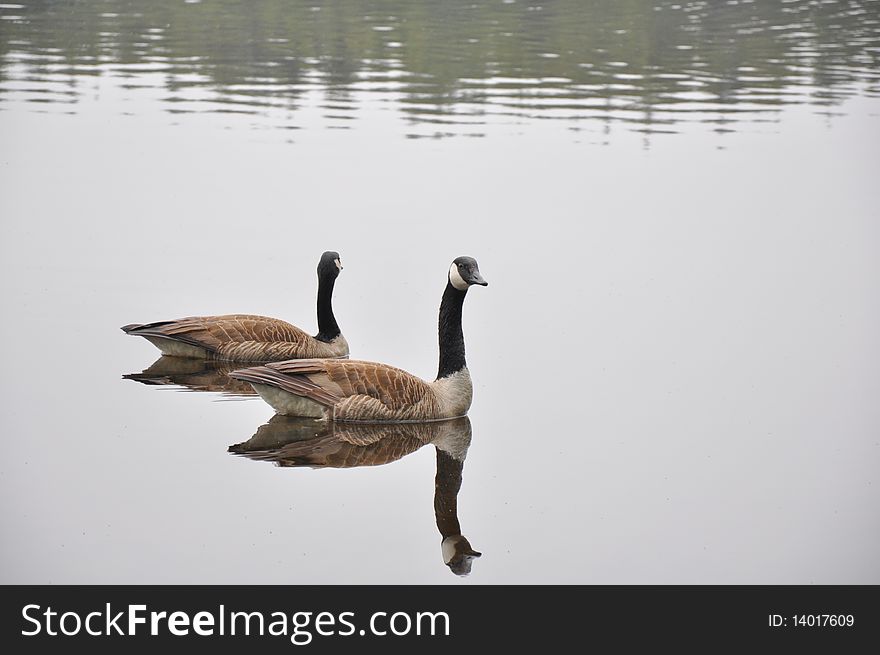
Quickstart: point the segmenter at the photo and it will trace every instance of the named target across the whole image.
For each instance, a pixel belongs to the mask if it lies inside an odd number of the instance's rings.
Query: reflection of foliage
[[[635,0],[553,0],[525,2],[454,0],[423,2],[388,0],[311,2],[218,0],[187,4],[179,0],[52,2],[42,0],[15,11],[24,19],[0,21],[0,69],[11,51],[57,55],[72,76],[89,73],[91,64],[169,64],[166,86],[172,92],[199,84],[254,104],[267,97],[292,102],[309,85],[320,84],[330,100],[343,99],[366,77],[392,84],[409,114],[443,113],[467,103],[471,112],[488,105],[531,110],[625,107],[645,112],[683,101],[712,102],[716,111],[747,97],[750,103],[777,105],[786,102],[785,86],[809,86],[819,103],[858,91],[852,83],[877,83],[880,34],[880,3],[867,1],[821,3],[803,1],[730,4],[718,1],[682,3]],[[38,79],[45,60],[28,60],[32,79]]]

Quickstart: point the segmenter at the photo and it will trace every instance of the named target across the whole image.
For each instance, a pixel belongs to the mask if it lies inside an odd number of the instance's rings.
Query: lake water
[[[0,3],[0,337],[2,422],[0,583],[880,583],[880,215],[880,1],[680,2],[189,2]],[[334,310],[355,358],[386,362],[431,379],[437,368],[437,311],[449,262],[458,255],[474,255],[489,286],[468,293],[463,324],[476,397],[467,422],[444,435],[398,432],[374,451],[340,451],[331,428],[281,420],[261,400],[222,392],[223,372],[164,361],[149,343],[123,335],[118,326],[190,315],[244,312],[276,316],[315,332],[316,260],[327,249],[340,251],[345,268],[337,283]],[[459,531],[481,555],[466,578],[453,575],[441,556],[441,537]],[[331,444],[309,453],[319,468],[298,467],[306,437]]]

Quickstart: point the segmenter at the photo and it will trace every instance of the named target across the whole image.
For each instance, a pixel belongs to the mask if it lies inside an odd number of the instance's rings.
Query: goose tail
[[[244,381],[251,384],[264,385],[276,388],[294,395],[304,397],[329,408],[341,400],[338,396],[320,386],[304,375],[291,375],[283,373],[268,366],[256,366],[234,371],[229,374],[231,378]]]

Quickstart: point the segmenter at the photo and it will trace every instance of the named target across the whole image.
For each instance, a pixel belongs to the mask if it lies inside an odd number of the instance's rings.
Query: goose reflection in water
[[[444,562],[456,575],[465,576],[471,572],[473,560],[481,556],[462,534],[457,514],[457,497],[462,484],[462,472],[472,433],[470,421],[467,417],[432,423],[376,424],[346,424],[277,415],[260,427],[249,440],[229,447],[229,452],[256,460],[271,461],[282,467],[339,468],[382,465],[398,460],[428,444],[435,445],[437,455],[434,500],[435,519],[442,538],[441,549]]]
[[[227,374],[241,367],[240,363],[181,357],[163,355],[142,372],[123,375],[123,379],[127,379],[154,386],[177,386],[184,390],[219,393],[231,396],[247,396],[252,397],[257,395],[250,384],[230,378]]]

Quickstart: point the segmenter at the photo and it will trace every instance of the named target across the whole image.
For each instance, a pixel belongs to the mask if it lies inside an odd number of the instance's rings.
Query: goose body
[[[349,356],[349,347],[336,322],[332,309],[332,293],[336,278],[342,268],[338,253],[325,251],[318,265],[319,284],[317,306],[319,333],[313,337],[301,329],[282,320],[257,315],[243,314],[191,317],[145,324],[131,324],[121,328],[127,334],[143,337],[155,345],[163,355],[240,362],[260,362],[310,358],[335,358]]]
[[[330,419],[337,421],[384,422],[414,422],[433,421],[465,416],[472,399],[472,382],[466,367],[450,376],[429,382],[409,373],[385,364],[355,360],[292,360],[284,362],[276,362],[231,373],[231,377],[251,383],[256,392],[280,414]]]
[[[313,359],[282,361],[232,372],[231,378],[249,382],[261,397],[280,414],[321,418],[336,421],[359,422],[420,422],[441,420],[465,416],[472,402],[472,381],[466,365],[461,319],[462,306],[468,287],[473,284],[486,285],[479,271],[476,261],[468,257],[459,257],[451,266],[440,309],[439,326],[440,363],[437,378],[430,382],[387,364],[356,360],[321,360]]]

